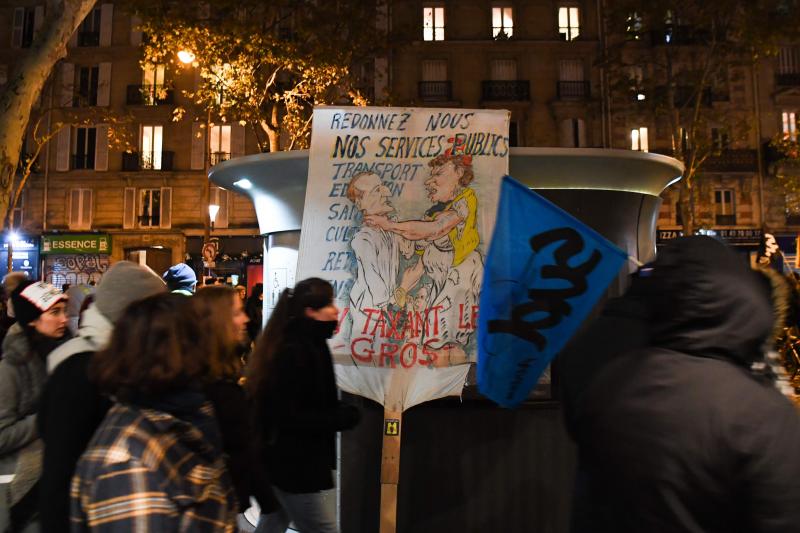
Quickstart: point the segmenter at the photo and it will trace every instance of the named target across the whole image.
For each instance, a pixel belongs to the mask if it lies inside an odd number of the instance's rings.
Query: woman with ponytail
[[[247,385],[255,405],[255,421],[264,468],[282,508],[261,517],[256,533],[284,532],[291,521],[300,533],[338,533],[333,507],[325,504],[325,499],[334,497],[327,492],[334,487],[332,471],[335,467],[335,432],[352,428],[359,422],[360,414],[355,407],[343,404],[338,400],[331,355],[326,342],[337,328],[338,310],[333,301],[333,289],[329,283],[319,278],[309,278],[298,283],[294,289],[284,290],[251,357],[251,365]]]

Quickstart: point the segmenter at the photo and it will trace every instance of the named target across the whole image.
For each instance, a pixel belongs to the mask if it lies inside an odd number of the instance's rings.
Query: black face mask
[[[314,320],[315,335],[318,335],[323,338],[328,339],[332,337],[338,325],[338,320],[328,321],[320,321]]]

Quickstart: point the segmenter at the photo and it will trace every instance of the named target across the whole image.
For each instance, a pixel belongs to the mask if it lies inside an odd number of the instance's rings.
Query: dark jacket
[[[263,513],[278,510],[279,506],[265,478],[260,474],[263,469],[258,466],[261,459],[252,432],[252,420],[250,403],[242,387],[232,380],[220,380],[205,387],[204,391],[209,401],[213,404],[222,437],[222,445],[226,455],[226,462],[235,490],[239,504],[239,511],[243,512],[251,506],[250,497],[255,497]]]
[[[112,404],[89,379],[87,370],[94,352],[85,352],[71,355],[57,366],[48,381],[43,394],[37,424],[45,446],[42,476],[40,482],[40,504],[39,508],[42,531],[61,532],[69,529],[69,492],[71,479],[78,461]]]
[[[252,342],[255,341],[262,329],[263,315],[263,302],[259,297],[263,292],[255,288],[253,293],[247,300],[245,306],[245,311],[249,319],[247,326],[248,334]]]
[[[43,531],[63,531],[68,528],[70,483],[78,461],[112,404],[88,378],[88,368],[93,352],[72,355],[59,364],[49,379],[43,395],[38,421],[39,430],[45,443],[44,469],[40,483],[40,514]],[[222,436],[222,446],[227,458],[227,463],[242,509],[249,507],[249,495],[257,495],[261,506],[270,508],[270,492],[259,491],[251,486],[252,459],[254,454],[250,432],[250,416],[246,397],[237,383],[221,381],[209,386],[205,392],[214,409]]]
[[[256,396],[257,422],[262,443],[262,455],[270,482],[284,491],[294,493],[308,493],[333,488],[332,471],[335,467],[335,435],[337,431],[351,428],[358,422],[359,414],[356,408],[340,403],[338,399],[331,356],[325,340],[312,320],[299,320],[290,324],[283,342],[276,353],[273,367],[274,379]]]
[[[162,533],[184,531],[196,531],[233,533],[235,529],[237,502],[224,461],[212,406],[207,402],[191,410],[180,399],[182,413],[128,404],[117,404],[111,408],[77,466],[71,492],[71,531],[129,531]]]
[[[558,364],[561,396],[566,426],[571,436],[575,435],[575,411],[593,380],[607,364],[630,351],[646,346],[648,337],[649,310],[647,302],[650,277],[632,276],[630,287],[623,296],[611,299],[606,303],[600,315],[588,325],[586,329],[558,355]]]
[[[588,494],[595,505],[589,527],[575,531],[628,533],[691,532],[717,533],[754,532],[787,533],[797,531],[800,519],[800,455],[800,419],[794,407],[768,382],[761,381],[750,371],[772,327],[773,312],[763,283],[730,249],[710,238],[696,237],[677,240],[661,251],[655,264],[649,301],[651,315],[648,346],[614,358],[596,375],[575,409],[575,425],[581,464],[588,476]]]
[[[0,474],[16,474],[11,486],[11,501],[15,503],[34,486],[41,473],[41,443],[36,426],[36,419],[42,393],[47,378],[46,367],[46,355],[66,339],[47,339],[32,333],[30,337],[19,324],[14,324],[3,341],[3,358],[0,362]]]

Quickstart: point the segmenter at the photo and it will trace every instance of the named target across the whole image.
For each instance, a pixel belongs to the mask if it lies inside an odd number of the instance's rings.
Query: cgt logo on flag
[[[617,274],[627,255],[592,229],[521,184],[507,176],[503,180],[495,230],[485,265],[478,321],[478,383],[480,392],[504,407],[513,407],[522,402],[537,382],[545,368],[575,332]]]

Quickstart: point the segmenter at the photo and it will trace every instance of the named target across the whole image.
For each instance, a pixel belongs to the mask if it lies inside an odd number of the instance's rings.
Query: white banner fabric
[[[314,110],[308,179],[299,251],[297,280],[318,276],[333,283],[340,324],[329,344],[334,357],[338,384],[343,390],[372,399],[388,408],[403,410],[431,399],[460,394],[470,365],[475,362],[477,316],[484,261],[493,227],[501,178],[508,173],[509,113],[503,110],[361,107],[319,107]]]

